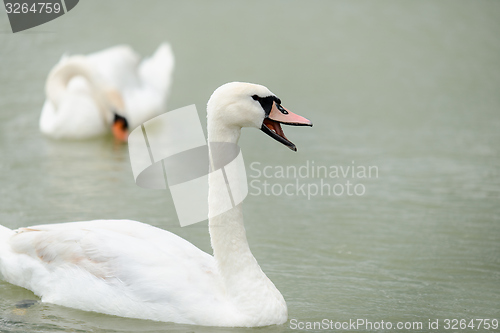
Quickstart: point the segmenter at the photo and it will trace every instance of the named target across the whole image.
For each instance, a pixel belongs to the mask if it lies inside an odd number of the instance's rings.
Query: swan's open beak
[[[128,121],[123,117],[115,113],[115,114],[112,127],[112,133],[115,138],[120,142],[127,142],[128,134]]]
[[[294,151],[297,151],[296,146],[290,141],[286,137],[282,129],[280,124],[283,124],[295,126],[311,126],[313,125],[311,121],[299,115],[293,113],[289,111],[274,101],[270,112],[265,118],[262,125],[261,130],[276,140],[282,143]]]

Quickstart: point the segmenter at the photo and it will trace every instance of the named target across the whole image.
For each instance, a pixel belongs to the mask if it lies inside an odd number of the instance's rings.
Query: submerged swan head
[[[82,101],[85,102],[83,108],[88,112],[96,111],[101,119],[103,125],[111,129],[112,133],[118,141],[126,142],[128,134],[128,124],[123,96],[118,90],[104,84],[100,78],[92,68],[87,59],[83,56],[73,56],[69,57],[64,57],[51,71],[48,76],[46,83],[46,94],[48,99],[52,104],[56,112],[61,112],[60,108],[65,108],[72,109],[81,108]]]
[[[259,129],[296,152],[296,146],[287,139],[280,125],[282,124],[297,126],[312,126],[312,122],[305,118],[293,113],[281,106],[281,100],[267,88],[261,85],[241,82],[231,82],[223,85],[216,89],[210,98],[207,105],[207,115],[209,119],[209,126],[218,126],[214,131],[222,131],[223,128],[228,129],[232,129],[237,132],[243,127],[254,127]]]

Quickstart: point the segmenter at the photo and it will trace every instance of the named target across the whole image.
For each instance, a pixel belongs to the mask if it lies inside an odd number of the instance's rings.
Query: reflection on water
[[[295,154],[256,130],[244,129],[240,143],[248,171],[252,162],[275,166],[302,166],[308,161],[327,166],[378,166],[379,177],[352,180],[363,183],[367,192],[361,196],[346,196],[263,195],[246,197],[244,211],[249,243],[263,269],[282,292],[289,306],[289,317],[302,321],[365,319],[376,321],[423,321],[448,318],[498,318],[500,274],[500,131],[499,97],[500,77],[500,3],[488,1],[393,1],[373,2],[331,1],[303,2],[165,2],[85,1],[63,17],[23,34],[0,33],[0,154],[0,223],[13,228],[34,224],[105,218],[130,218],[168,229],[210,252],[206,222],[180,229],[169,192],[145,190],[134,185],[126,146],[115,145],[110,137],[83,142],[57,142],[41,137],[36,126],[43,101],[43,84],[46,74],[64,52],[88,53],[119,43],[130,43],[143,54],[148,54],[163,40],[171,41],[177,62],[169,110],[196,103],[202,119],[204,106],[214,88],[227,81],[240,80],[265,84],[281,98],[285,107],[314,121],[314,128],[284,127],[287,137],[298,146]],[[15,311],[18,301],[38,298],[28,291],[0,281],[0,331],[14,332],[37,331],[130,332],[189,331],[209,332],[222,330],[118,318],[39,303],[21,312]],[[267,179],[272,183],[285,184],[296,181],[292,178]],[[288,325],[262,329],[266,331],[292,331]],[[0,14],[0,30],[9,31],[5,18]],[[332,184],[350,179],[324,179]],[[321,178],[305,179],[303,183],[319,182]]]

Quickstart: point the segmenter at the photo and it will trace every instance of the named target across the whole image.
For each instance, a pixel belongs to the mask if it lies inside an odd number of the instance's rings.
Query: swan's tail
[[[9,248],[8,240],[10,236],[14,234],[14,231],[1,225],[0,226],[0,280],[1,280],[5,279],[2,273],[3,269],[3,264],[2,266],[4,256],[6,255],[8,256],[10,246]]]
[[[1,225],[0,226],[0,257],[1,257],[3,250],[4,252],[7,247],[7,244],[8,240],[14,233],[14,231]]]
[[[2,239],[2,236],[9,236],[13,234],[13,230],[10,229],[1,225],[0,226],[0,239]]]
[[[162,43],[151,57],[144,59],[141,63],[138,71],[142,82],[146,85],[154,89],[161,94],[164,94],[165,98],[166,98],[170,88],[172,80],[172,75],[175,61],[171,46],[167,43]]]
[[[14,231],[8,228],[1,225],[0,226],[0,250],[3,243],[4,244],[9,237],[14,234]]]

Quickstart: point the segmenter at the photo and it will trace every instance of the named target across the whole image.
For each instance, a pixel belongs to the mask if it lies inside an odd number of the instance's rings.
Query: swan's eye
[[[288,114],[288,111],[281,106],[280,104],[276,104],[278,110],[283,114]]]
[[[253,99],[258,101],[258,100],[262,99],[257,95],[253,95],[252,97]]]

